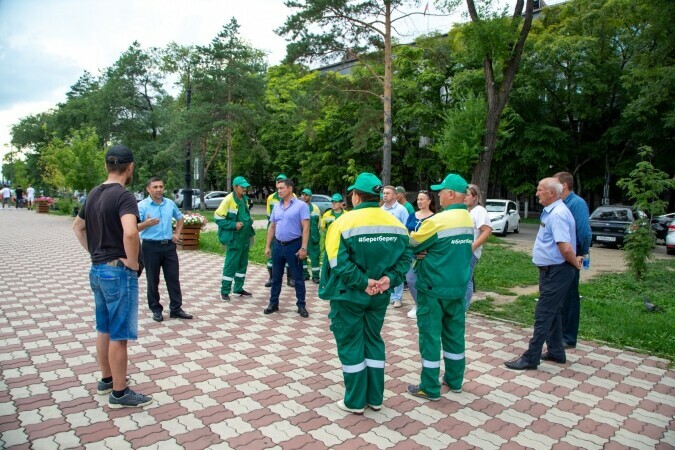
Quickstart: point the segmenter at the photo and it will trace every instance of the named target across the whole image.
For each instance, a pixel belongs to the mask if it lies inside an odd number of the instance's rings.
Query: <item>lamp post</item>
[[[183,210],[188,212],[192,207],[192,197],[193,191],[191,187],[191,138],[188,138],[186,147],[185,168],[185,187],[183,191]],[[187,81],[186,100],[186,109],[188,112],[190,108],[191,98],[190,65],[190,63],[188,63]]]

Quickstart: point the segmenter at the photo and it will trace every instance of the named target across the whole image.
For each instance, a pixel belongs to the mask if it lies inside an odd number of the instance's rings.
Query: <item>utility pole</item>
[[[191,187],[191,138],[188,138],[186,147],[185,168],[185,187],[183,190],[183,210],[187,211],[191,209],[193,204],[192,197],[193,191]],[[189,112],[191,100],[190,63],[188,63],[187,81],[186,100],[186,111]]]

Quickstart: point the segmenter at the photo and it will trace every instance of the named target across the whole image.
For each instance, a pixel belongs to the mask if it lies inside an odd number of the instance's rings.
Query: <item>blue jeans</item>
[[[474,270],[478,260],[475,255],[472,255],[470,266],[470,275],[465,296],[465,311],[468,311],[470,306],[471,301],[474,290],[474,284],[473,280]]]
[[[296,254],[300,249],[302,244],[301,239],[287,245],[282,245],[278,240],[274,239],[272,251],[272,284],[269,304],[274,305],[278,305],[281,291],[282,279],[285,265],[288,266],[289,275],[295,280],[296,304],[299,307],[305,307],[306,303],[306,289],[302,266],[302,262]]]
[[[89,277],[90,285],[94,295],[95,303],[96,331],[110,335],[110,341],[117,341],[136,340],[138,332],[138,276],[136,272],[124,267],[118,267],[105,264],[97,264],[91,266]]]
[[[417,305],[417,292],[416,285],[417,275],[412,264],[410,268],[406,275],[406,279],[408,286],[409,291],[416,305]]]

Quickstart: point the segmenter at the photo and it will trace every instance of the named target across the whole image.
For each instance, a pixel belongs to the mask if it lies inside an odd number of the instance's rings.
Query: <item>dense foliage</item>
[[[204,191],[229,188],[231,177],[242,174],[258,189],[272,186],[275,174],[283,172],[317,192],[344,191],[359,171],[382,172],[383,137],[382,80],[385,62],[372,41],[373,57],[343,74],[289,63],[267,68],[262,52],[241,39],[237,22],[233,18],[207,47],[185,47],[174,43],[162,49],[145,49],[135,41],[113,65],[96,76],[85,72],[72,86],[64,102],[43,113],[24,117],[12,127],[12,145],[20,150],[7,155],[3,172],[16,184],[31,184],[48,192],[89,188],[102,174],[95,168],[104,149],[114,142],[131,146],[137,158],[133,190],[141,190],[149,176],[162,175],[168,190],[184,186],[186,147],[191,144],[191,162],[199,179],[192,184]],[[592,207],[599,204],[604,190],[610,202],[624,201],[624,194],[614,181],[627,177],[640,160],[638,149],[647,144],[653,149],[652,164],[672,178],[675,168],[672,156],[675,104],[673,100],[675,40],[670,32],[673,13],[668,0],[576,0],[543,10],[542,15],[533,21],[510,97],[499,123],[487,197],[511,195],[535,203],[533,195],[538,179],[564,169],[574,174],[576,191],[586,197]],[[471,179],[483,151],[487,105],[482,59],[490,44],[507,52],[513,22],[496,14],[492,19],[456,26],[445,35],[421,37],[411,44],[392,44],[392,99],[391,181],[413,190],[426,187],[451,169]],[[185,108],[188,85],[192,96],[190,111]],[[502,68],[494,59],[497,82]]]

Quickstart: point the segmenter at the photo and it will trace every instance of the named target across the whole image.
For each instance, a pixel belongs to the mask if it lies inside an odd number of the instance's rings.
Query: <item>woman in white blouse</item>
[[[474,223],[474,241],[472,245],[473,255],[471,262],[471,274],[465,296],[465,310],[468,312],[474,290],[473,276],[475,267],[481,256],[482,250],[482,245],[489,237],[492,232],[491,222],[487,210],[482,206],[483,201],[480,189],[475,184],[469,184],[465,198],[465,202],[472,218]]]

